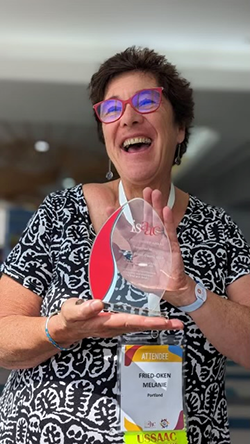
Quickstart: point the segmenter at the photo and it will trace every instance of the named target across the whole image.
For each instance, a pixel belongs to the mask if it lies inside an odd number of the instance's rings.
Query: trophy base
[[[117,313],[119,312],[144,316],[159,317],[163,317],[168,319],[168,316],[166,312],[165,313],[158,310],[154,310],[143,307],[139,308],[140,307],[135,307],[125,303],[111,303],[102,301],[104,302],[104,311],[109,312]]]

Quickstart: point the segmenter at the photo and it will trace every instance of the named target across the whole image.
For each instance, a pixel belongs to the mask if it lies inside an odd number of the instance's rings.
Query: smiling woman
[[[137,186],[144,180],[146,185],[159,189],[160,183],[165,182],[166,172],[170,174],[177,148],[180,152],[185,136],[184,126],[176,120],[170,101],[165,97],[163,88],[158,88],[156,80],[151,73],[143,73],[138,71],[124,73],[113,79],[106,87],[103,103],[110,103],[111,97],[118,97],[123,106],[119,107],[119,113],[114,115],[114,108],[112,108],[112,115],[107,123],[102,120],[102,130],[108,155],[122,179],[125,187],[127,180]],[[145,90],[147,99],[145,104]],[[94,106],[95,111],[99,108]],[[149,106],[147,101],[151,102]]]
[[[189,444],[230,444],[224,378],[225,362],[227,357],[250,369],[250,250],[240,230],[225,211],[211,206],[175,187],[171,179],[172,166],[179,164],[187,148],[194,105],[190,83],[181,77],[174,66],[163,56],[150,49],[131,47],[105,61],[91,79],[89,89],[99,135],[120,178],[103,184],[84,183],[64,191],[52,193],[47,197],[32,218],[17,244],[5,262],[0,283],[0,365],[12,370],[0,401],[0,442],[11,444],[22,443],[48,442],[73,444],[77,441],[100,444],[123,443],[123,436],[118,431],[119,417],[117,364],[119,335],[144,339],[148,331],[159,332],[156,344],[162,344],[171,331],[175,340],[185,344],[184,382]],[[135,196],[141,198],[153,207],[164,228],[161,232],[171,243],[172,261],[160,308],[168,317],[154,317],[123,313],[107,313],[101,300],[92,300],[88,274],[91,249],[97,234],[110,215]],[[183,426],[182,410],[172,431],[159,432],[169,425],[169,418],[161,417],[159,422],[146,418],[144,426],[151,429],[137,435],[137,442],[174,440]],[[143,300],[147,298],[147,294],[120,275],[115,285],[118,294]],[[131,262],[133,256],[134,231],[144,232],[128,218],[129,234],[124,241],[129,250],[121,253]],[[151,407],[153,400],[161,402],[161,397],[147,396],[145,403]],[[165,367],[160,372],[164,381],[171,372]],[[139,394],[135,384],[133,404]],[[159,374],[149,369],[140,374]],[[154,234],[155,227],[151,224],[148,235]],[[174,354],[176,362],[181,360],[180,355]],[[147,261],[147,251],[142,263]]]

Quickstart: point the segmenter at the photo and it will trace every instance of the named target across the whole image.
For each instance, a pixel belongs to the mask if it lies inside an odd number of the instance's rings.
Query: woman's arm
[[[250,369],[250,274],[239,278],[227,287],[228,300],[208,290],[207,290],[207,301],[198,309],[189,314],[207,339],[219,352],[243,366]],[[144,191],[144,199],[148,201],[154,208],[163,221],[170,240],[172,253],[172,271],[164,297],[168,302],[177,307],[191,305],[195,300],[195,283],[185,272],[172,212],[169,207],[163,207],[162,197],[160,191],[147,188]]]
[[[40,317],[41,298],[4,274],[0,280],[0,366],[9,369],[30,367],[49,358],[58,352],[56,348],[45,339],[43,331],[45,324],[45,318]]]
[[[250,273],[238,279],[227,288],[228,300],[208,290],[207,289],[207,301],[198,309],[189,314],[207,339],[219,352],[243,366],[250,369]],[[184,268],[171,210],[167,206],[163,210],[163,219],[171,242],[173,257],[174,269],[173,278],[170,282],[170,286],[169,290],[165,292],[164,298],[177,307],[189,305],[195,301],[195,287],[196,283],[188,276],[184,273]]]
[[[250,369],[250,275],[246,275],[238,279],[227,288],[228,300],[218,296],[210,291],[207,291],[208,296],[206,302],[197,310],[189,314],[190,315],[207,339],[220,352],[224,355],[243,366]],[[194,290],[192,290],[195,284],[193,280],[186,293],[186,299],[189,292],[190,303],[194,302]]]
[[[43,362],[54,355],[61,352],[48,339],[45,332],[46,317],[40,317],[41,298],[4,274],[0,281],[0,366],[9,369],[20,369],[33,367]],[[181,329],[184,325],[178,320],[167,320],[161,317],[147,317],[122,313],[102,313],[103,303],[99,300],[90,300],[78,305],[74,304],[78,298],[69,298],[62,306],[61,312],[50,319],[48,326],[49,333],[56,343],[63,347],[67,347],[87,337],[114,337],[125,333],[152,330]]]
[[[219,352],[243,366],[250,369],[250,274],[238,279],[227,288],[228,300],[208,290],[207,291],[207,299],[203,305],[198,309],[188,314],[192,317],[194,321],[208,340]],[[184,267],[178,242],[170,208],[164,208],[163,212],[163,216],[171,242],[173,255],[174,271],[173,279],[169,283],[170,287],[165,293],[164,298],[176,307],[191,305],[195,300],[195,287],[196,283],[188,276],[184,273]]]

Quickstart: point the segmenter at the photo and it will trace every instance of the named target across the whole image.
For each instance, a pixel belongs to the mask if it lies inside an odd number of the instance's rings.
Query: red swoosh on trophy
[[[120,208],[114,212],[102,227],[96,238],[92,247],[90,258],[89,267],[89,276],[90,286],[93,298],[102,300],[106,295],[111,285],[114,278],[114,262],[111,249],[111,232],[113,228],[115,221],[122,209]]]

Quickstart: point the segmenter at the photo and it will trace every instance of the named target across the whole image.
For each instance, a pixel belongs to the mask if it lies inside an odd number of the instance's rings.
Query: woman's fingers
[[[183,323],[177,319],[170,320],[160,316],[158,317],[154,317],[137,315],[122,313],[101,313],[99,318],[102,318],[103,324],[107,329],[114,330],[118,330],[125,333],[136,331],[158,330],[177,329],[183,329]]]
[[[143,191],[143,199],[149,203],[151,206],[152,204],[152,198],[151,200],[152,193],[152,189],[150,187],[146,187]]]
[[[163,217],[162,213],[163,207],[163,202],[162,193],[158,190],[152,190],[151,188],[147,187],[143,190],[143,196],[144,200],[150,205],[145,205],[144,216],[144,220],[148,222],[150,225],[155,226],[159,225],[159,221],[158,216],[162,222]]]
[[[64,319],[67,324],[71,322],[82,321],[90,319],[96,316],[103,310],[104,306],[103,302],[98,299],[93,299],[85,301],[75,298],[71,298],[63,304],[60,312]]]
[[[164,204],[161,192],[158,190],[152,190],[149,188],[144,189],[144,196],[147,200],[147,202],[151,204],[157,214],[163,222],[170,244],[171,248],[172,264],[171,270],[165,269],[163,265],[163,270],[169,278],[167,284],[167,290],[171,292],[172,291],[177,291],[186,287],[186,278],[183,261],[179,244],[175,225],[172,210],[168,206],[164,206]],[[155,220],[157,218],[153,218],[153,225],[156,225]],[[167,250],[166,245],[163,244],[166,251]]]
[[[163,208],[163,222],[170,241],[172,249],[172,251],[180,251],[176,230],[174,222],[172,210],[168,207],[167,206]]]
[[[152,207],[152,189],[148,187],[143,190],[143,198],[145,202],[144,201],[143,216],[142,221],[145,222],[146,222],[150,225],[152,225],[152,218],[153,214]]]
[[[174,330],[183,328],[182,322],[177,319],[170,320],[163,317],[151,317],[122,313],[115,313],[103,312],[103,304],[101,300],[95,300],[85,301],[81,304],[79,299],[72,298],[64,303],[60,314],[63,318],[66,327],[65,336],[61,342],[66,342],[70,339],[73,343],[90,336],[95,337],[114,337],[125,333],[152,330]]]
[[[162,221],[163,219],[163,208],[164,204],[162,194],[159,190],[153,190],[152,193],[152,205],[154,210],[157,214]]]

